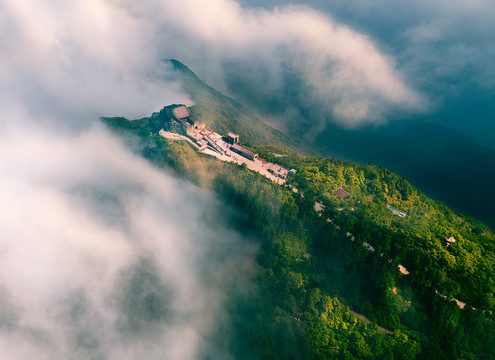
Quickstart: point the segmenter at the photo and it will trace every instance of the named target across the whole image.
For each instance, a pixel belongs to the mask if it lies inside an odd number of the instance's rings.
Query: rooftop
[[[191,115],[189,111],[185,105],[181,105],[174,108],[173,111],[174,116],[178,119],[183,119],[187,118]]]
[[[403,266],[399,264],[398,266],[399,270],[402,274],[407,275],[409,274],[409,271]]]
[[[230,148],[241,152],[247,155],[254,157],[256,154],[250,150],[242,146],[237,144],[233,144]]]
[[[338,197],[342,199],[344,199],[351,195],[350,194],[350,193],[346,191],[341,187],[340,187],[332,192]]]

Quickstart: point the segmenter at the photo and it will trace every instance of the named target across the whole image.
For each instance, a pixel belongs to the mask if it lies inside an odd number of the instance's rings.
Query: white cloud
[[[32,1],[28,3],[6,1],[1,3],[0,96],[0,231],[0,357],[11,359],[86,359],[91,358],[120,359],[196,358],[209,349],[207,340],[222,319],[225,288],[229,288],[230,279],[222,274],[234,272],[234,262],[253,255],[254,249],[224,223],[231,213],[210,195],[197,190],[194,186],[156,169],[134,155],[104,130],[91,124],[103,115],[146,116],[171,102],[190,102],[157,52],[153,25],[138,14],[109,2],[95,0],[86,2]],[[158,306],[155,315],[140,296],[149,296]],[[136,289],[135,276],[148,279],[145,287]],[[205,217],[218,213],[218,222],[210,225]]]
[[[131,117],[144,117],[169,102],[188,102],[187,96],[182,93],[179,85],[175,83],[156,53],[152,38],[153,30],[146,21],[108,2],[96,0],[82,2],[34,1],[27,3],[9,0],[0,4],[0,11],[6,15],[0,38],[3,45],[0,54],[1,67],[0,74],[0,90],[14,99],[20,100],[27,109],[37,114],[48,114],[60,117],[70,112],[74,118],[81,114],[81,118],[96,117],[103,115],[122,114]]]
[[[177,57],[199,71],[200,75],[218,86],[222,86],[220,79],[225,76],[224,67],[226,63],[256,64],[267,69],[262,75],[253,73],[250,68],[240,66],[236,75],[248,83],[254,76],[260,85],[257,91],[270,96],[274,93],[284,91],[283,72],[287,65],[301,73],[302,79],[311,90],[310,96],[338,121],[351,126],[367,122],[381,120],[393,108],[417,110],[424,106],[420,96],[407,85],[397,69],[392,57],[383,53],[370,38],[305,7],[291,6],[269,10],[259,9],[249,10],[241,8],[237,2],[222,0],[207,3],[199,1],[190,0],[179,2],[161,2],[159,12],[155,21],[164,21],[172,31],[161,34],[164,54],[170,51]],[[195,53],[191,50],[197,42],[201,44]]]
[[[206,2],[196,0],[176,1],[159,1],[151,0],[137,3],[123,0],[118,2],[119,6],[140,19],[144,19],[153,30],[144,35],[164,58],[175,57],[188,65],[207,81],[224,90],[236,91],[227,87],[230,74],[225,71],[226,64],[235,64],[239,67],[236,75],[248,83],[254,78],[259,84],[259,92],[268,95],[284,90],[284,66],[288,65],[301,72],[303,79],[312,89],[312,94],[334,118],[344,124],[352,125],[380,120],[393,108],[412,110],[421,109],[424,105],[418,93],[409,87],[397,69],[392,56],[383,53],[370,38],[306,7],[288,6],[271,10],[242,8],[236,1],[218,0]],[[253,65],[267,69],[261,74],[251,72]]]
[[[0,357],[9,359],[40,358],[62,359],[69,358],[84,359],[96,357],[109,359],[164,358],[195,359],[206,345],[203,338],[216,326],[221,310],[225,281],[218,282],[224,272],[233,272],[234,263],[246,256],[252,256],[253,249],[241,240],[241,236],[218,221],[212,228],[205,218],[205,212],[216,213],[221,220],[229,216],[229,210],[222,207],[209,195],[200,193],[191,185],[154,168],[132,154],[101,128],[94,127],[81,134],[69,135],[32,127],[28,133],[20,126],[0,134],[0,172],[4,175],[0,181],[0,263],[0,291],[5,302],[0,311],[0,317],[11,322],[0,322]],[[156,320],[144,317],[144,329],[130,330],[125,327],[127,317],[142,317],[138,309],[121,307],[134,296],[155,296],[154,300],[170,311],[170,317]],[[143,278],[142,272],[157,279],[151,288],[138,290],[150,292],[136,295],[132,276]],[[137,265],[144,259],[153,266],[144,270]],[[222,260],[227,254],[229,261]]]
[[[367,122],[381,121],[393,109],[417,110],[424,106],[419,95],[405,83],[391,56],[383,53],[370,38],[306,7],[290,6],[270,10],[242,8],[237,2],[229,0],[202,1],[196,0],[131,2],[126,0],[109,2],[98,0],[79,2],[33,1],[27,4],[9,0],[2,5],[4,13],[8,14],[2,37],[4,72],[2,76],[3,90],[32,103],[34,111],[49,103],[51,113],[57,108],[101,115],[122,114],[132,117],[144,116],[167,102],[188,102],[169,73],[162,71],[161,58],[176,57],[199,72],[201,77],[225,90],[236,91],[227,87],[230,74],[225,71],[225,64],[238,64],[237,76],[247,83],[253,79],[260,83],[258,92],[268,97],[285,90],[284,66],[300,73],[310,97],[337,121],[352,126]],[[243,63],[257,64],[267,70],[262,73],[250,73]]]

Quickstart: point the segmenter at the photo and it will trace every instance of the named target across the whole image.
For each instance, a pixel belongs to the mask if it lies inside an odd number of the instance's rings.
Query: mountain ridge
[[[198,104],[191,111],[200,117],[206,117],[208,125],[218,131],[225,133],[241,125],[240,133],[249,145],[276,145],[308,155],[324,156],[361,163],[371,163],[387,167],[405,177],[416,186],[432,197],[479,218],[494,229],[495,222],[495,152],[480,146],[468,137],[442,125],[410,120],[393,121],[383,126],[369,126],[362,129],[349,130],[333,125],[328,125],[311,142],[304,137],[304,122],[290,128],[287,135],[277,130],[266,131],[258,118],[237,101],[222,94],[200,80],[196,74],[178,60],[170,60],[175,69],[185,76],[184,88]],[[229,102],[248,115],[242,118],[236,113],[229,114],[228,119],[222,114],[210,109],[225,101]],[[468,197],[463,195],[465,188],[475,187],[481,191],[474,196]],[[205,97],[205,89],[211,92],[209,97]],[[219,122],[214,119],[222,117],[226,120]],[[217,98],[215,102],[207,103],[213,98]],[[253,123],[255,127],[249,128]]]
[[[319,157],[305,157],[289,151],[276,152],[272,146],[254,145],[255,149],[268,160],[296,168],[298,172],[289,175],[285,188],[242,166],[219,161],[199,154],[184,142],[165,139],[156,133],[162,125],[159,115],[132,121],[122,118],[102,118],[103,122],[120,133],[139,139],[141,153],[158,166],[170,166],[178,175],[212,191],[224,202],[239,212],[236,228],[246,234],[251,234],[259,246],[250,279],[253,292],[230,295],[228,306],[232,322],[229,331],[233,339],[227,340],[225,328],[218,329],[218,339],[228,341],[235,358],[243,359],[264,358],[276,359],[357,358],[381,359],[408,358],[413,359],[490,358],[495,352],[493,309],[495,305],[493,270],[495,262],[495,236],[483,223],[428,198],[400,176],[383,167],[369,164],[362,165]],[[224,116],[220,125],[237,132],[235,116]],[[371,323],[361,322],[363,314]],[[256,142],[256,130],[250,134]],[[210,123],[220,128],[219,124],[209,119]]]
[[[314,155],[315,151],[311,149],[308,145],[300,141],[295,140],[278,130],[265,123],[239,102],[232,98],[224,95],[198,78],[198,76],[185,65],[179,61],[171,58],[169,61],[175,69],[184,89],[195,103],[193,106],[189,107],[192,114],[200,118],[212,129],[223,134],[235,130],[248,145],[272,145],[298,152],[303,154]]]

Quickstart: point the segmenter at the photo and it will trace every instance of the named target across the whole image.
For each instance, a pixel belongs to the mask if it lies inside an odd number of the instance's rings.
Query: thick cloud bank
[[[180,91],[172,82],[165,89],[156,78],[171,80],[167,74],[156,70],[160,59],[174,57],[189,65],[208,81],[221,88],[269,106],[276,100],[282,109],[289,109],[291,104],[279,102],[304,102],[321,108],[320,124],[330,118],[347,126],[354,126],[368,122],[384,121],[387,114],[397,110],[416,111],[425,107],[420,95],[408,86],[391,56],[384,53],[369,37],[312,10],[304,7],[288,6],[271,10],[242,8],[237,2],[229,0],[201,1],[197,0],[173,1],[150,0],[138,2],[123,0],[109,2],[98,0],[83,2],[32,1],[28,4],[7,0],[0,7],[4,15],[2,23],[0,61],[4,70],[1,75],[9,92],[30,100],[34,109],[42,103],[63,103],[66,108],[76,108],[87,113],[89,109],[97,109],[107,114],[117,107],[128,116],[142,116],[145,109],[155,108],[164,97],[177,97],[184,102],[184,96],[178,96]],[[305,96],[296,98],[292,95],[301,91]],[[122,103],[123,98],[133,100]]]
[[[123,115],[131,118],[145,116],[169,103],[190,101],[182,91],[157,50],[154,27],[138,13],[107,1],[7,1],[0,5],[0,168],[0,359],[164,359],[229,358],[226,349],[212,346],[211,340],[219,326],[228,328],[229,321],[224,312],[226,289],[231,289],[232,279],[240,265],[252,258],[254,249],[226,223],[232,214],[212,196],[151,166],[145,161],[135,156],[105,130],[95,124],[99,116]]]
[[[280,107],[289,109],[291,104],[281,104],[280,96],[291,101],[299,101],[320,107],[323,114],[320,121],[326,121],[330,118],[344,125],[353,126],[369,122],[384,121],[386,115],[395,110],[418,111],[424,108],[424,102],[416,92],[407,85],[397,68],[394,59],[379,49],[370,38],[308,8],[289,6],[267,10],[263,9],[247,10],[234,1],[220,0],[206,2],[188,0],[179,2],[157,2],[154,6],[146,2],[139,11],[148,14],[157,14],[152,21],[167,23],[167,31],[159,34],[161,48],[190,65],[209,81],[221,87],[224,77],[224,88],[249,100],[255,99],[260,103],[272,104],[276,99]],[[295,93],[303,93],[304,99],[290,97]]]
[[[194,359],[207,354],[216,357],[227,354],[215,354],[206,340],[222,321],[223,289],[228,288],[232,271],[253,254],[252,248],[221,220],[229,217],[229,212],[210,196],[202,193],[189,184],[157,170],[128,152],[119,142],[97,126],[77,135],[66,136],[45,131],[32,126],[29,131],[17,128],[0,134],[0,212],[1,216],[0,227],[0,358],[10,359]]]
[[[2,45],[0,52],[0,89],[4,103],[10,107],[15,103],[30,113],[59,119],[65,117],[64,123],[80,121],[87,123],[89,118],[107,115],[123,114],[132,118],[146,116],[163,105],[165,101],[188,102],[187,96],[181,93],[180,87],[174,82],[165,66],[159,66],[161,59],[152,40],[153,29],[146,21],[109,2],[97,0],[83,1],[35,1],[23,2],[6,0],[0,4],[0,41]]]
[[[495,117],[494,95],[495,79],[495,64],[492,60],[495,56],[495,2],[491,0],[419,0],[415,1],[403,0],[377,0],[373,1],[351,0],[301,0],[297,2],[312,7],[322,13],[330,14],[334,19],[370,36],[379,46],[387,48],[397,61],[398,67],[408,83],[428,99],[427,119],[444,124],[471,136],[477,141],[494,149]],[[270,9],[288,4],[286,0],[239,0],[246,7],[262,6]]]

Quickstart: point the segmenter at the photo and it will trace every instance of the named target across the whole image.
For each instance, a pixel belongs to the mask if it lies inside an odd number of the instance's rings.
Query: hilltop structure
[[[280,166],[259,158],[257,153],[243,146],[239,142],[239,135],[229,132],[225,138],[217,133],[207,129],[204,123],[190,113],[189,109],[183,104],[175,104],[164,107],[155,117],[162,128],[159,132],[161,136],[174,141],[178,140],[185,141],[198,152],[207,155],[213,156],[223,161],[234,162],[240,164],[246,164],[248,168],[265,176],[271,180],[280,184],[284,184],[290,171]]]
[[[186,136],[188,136],[196,140],[200,140],[203,136],[199,133],[205,129],[205,123],[201,121],[196,117],[189,112],[188,108],[184,105],[174,105],[165,106],[162,111],[164,116],[164,128],[168,127],[166,130]]]
[[[238,144],[239,142],[239,135],[235,134],[231,132],[229,132],[227,136],[227,142],[229,142],[231,144]]]
[[[230,150],[235,152],[240,155],[245,157],[253,161],[258,158],[258,154],[257,154],[250,150],[236,143],[235,142],[232,146],[231,144]]]
[[[272,165],[269,165],[267,171],[271,173],[280,178],[286,178],[289,173],[289,170],[286,169],[279,165],[274,164],[270,164]]]

